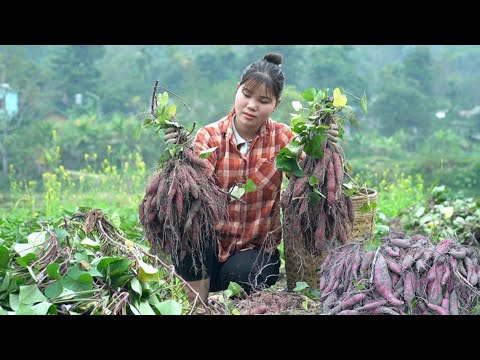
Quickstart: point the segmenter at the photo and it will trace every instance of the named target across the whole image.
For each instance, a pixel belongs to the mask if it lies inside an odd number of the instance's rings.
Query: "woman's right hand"
[[[165,133],[164,140],[166,144],[166,145],[171,144],[176,144],[178,140],[178,134],[177,129],[173,127],[170,127],[164,130]]]

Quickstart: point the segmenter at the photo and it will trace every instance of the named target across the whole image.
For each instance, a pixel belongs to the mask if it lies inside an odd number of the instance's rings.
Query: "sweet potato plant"
[[[179,134],[177,144],[169,144],[154,173],[148,180],[144,197],[139,206],[139,218],[151,247],[152,253],[157,254],[161,251],[166,254],[171,255],[176,264],[184,258],[187,253],[192,255],[196,271],[200,271],[203,266],[201,255],[209,245],[215,247],[217,243],[215,226],[220,225],[227,220],[228,196],[216,186],[208,161],[199,157],[193,152],[191,135],[193,128],[189,130],[179,124],[176,118],[176,104],[167,105],[169,101],[167,91],[156,97],[157,83],[153,91],[151,110],[151,116],[144,121],[144,126],[153,128],[157,132],[174,126]],[[209,149],[200,155],[206,157],[215,149]]]
[[[350,121],[352,125],[357,126],[358,122],[351,108],[346,105],[347,99],[340,89],[336,88],[333,92],[333,97],[329,97],[329,89],[319,90],[313,88],[301,93],[307,105],[303,105],[298,101],[292,102],[296,112],[291,119],[291,127],[296,136],[288,146],[280,150],[276,158],[276,167],[291,174],[288,185],[282,195],[281,201],[284,217],[283,223],[284,237],[290,239],[297,237],[301,234],[305,242],[305,248],[312,253],[324,250],[336,243],[343,244],[347,243],[353,222],[353,209],[351,199],[342,190],[342,185],[345,174],[349,167],[345,160],[343,149],[337,144],[328,140],[326,133],[331,124],[337,124],[340,138],[342,137],[345,122]],[[361,99],[362,109],[367,113],[366,96]]]

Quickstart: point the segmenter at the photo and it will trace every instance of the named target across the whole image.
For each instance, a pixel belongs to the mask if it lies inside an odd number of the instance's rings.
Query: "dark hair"
[[[240,85],[246,84],[244,85],[253,92],[260,84],[265,84],[268,92],[270,92],[278,101],[282,93],[284,87],[285,79],[281,66],[283,59],[283,55],[276,53],[269,53],[263,57],[263,58],[252,63],[244,71],[240,81]]]

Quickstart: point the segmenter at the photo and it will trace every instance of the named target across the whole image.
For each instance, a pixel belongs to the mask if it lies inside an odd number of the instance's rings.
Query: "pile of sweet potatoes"
[[[323,314],[353,315],[360,314],[388,314],[395,315],[404,314],[424,315],[431,314],[452,315],[467,314],[475,306],[480,294],[479,284],[480,270],[478,250],[471,246],[461,245],[450,239],[445,239],[436,244],[429,239],[419,234],[408,237],[401,233],[393,232],[381,240],[381,245],[368,251],[365,250],[365,241],[345,245],[337,248],[328,255],[320,269],[320,289]]]

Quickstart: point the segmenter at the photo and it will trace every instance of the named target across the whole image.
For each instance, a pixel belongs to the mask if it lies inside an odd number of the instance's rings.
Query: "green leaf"
[[[119,229],[121,224],[121,222],[120,217],[118,213],[114,212],[110,217],[110,220],[117,229]]]
[[[310,287],[306,282],[301,281],[297,281],[296,284],[295,288],[292,290],[295,292],[301,292],[306,289]]]
[[[448,207],[446,207],[441,210],[441,215],[442,213],[445,219],[449,219],[453,215],[454,211],[454,207],[450,206]]]
[[[364,243],[364,248],[366,252],[371,251],[377,249],[382,244],[380,240],[378,239],[373,239]]]
[[[164,301],[157,305],[158,310],[160,311],[161,315],[181,315],[182,313],[182,308],[181,304],[176,301],[172,299],[171,299]]]
[[[9,262],[10,258],[9,257],[9,250],[4,246],[0,246],[0,269],[7,269]]]
[[[92,266],[87,272],[88,273],[93,277],[98,277],[102,278],[105,276],[97,270],[97,268]]]
[[[321,199],[321,196],[319,195],[315,192],[310,192],[309,195],[309,205],[313,207],[317,206]]]
[[[317,134],[312,137],[312,138],[306,145],[305,143],[304,149],[305,153],[310,156],[317,159],[322,159],[324,155],[322,148],[322,143],[327,139],[326,134]]]
[[[28,254],[35,254],[38,252],[38,248],[34,245],[25,243],[16,243],[13,247],[13,248],[21,257],[25,257]]]
[[[6,271],[3,279],[2,284],[0,287],[0,292],[5,291],[7,291],[9,287],[10,283],[10,276],[8,271]]]
[[[435,219],[435,218],[432,214],[428,213],[422,217],[418,220],[420,225],[424,225],[426,223],[431,221]]]
[[[316,176],[312,175],[311,177],[310,175],[309,181],[309,185],[314,186],[318,184],[319,183],[319,179]]]
[[[109,263],[109,273],[110,277],[111,277],[122,274],[128,271],[132,260],[128,259],[123,259]]]
[[[294,140],[289,144],[288,144],[286,148],[292,154],[288,154],[290,157],[297,157],[300,152],[301,152],[302,148],[298,140]],[[286,152],[285,153],[287,154]]]
[[[311,290],[310,288],[307,295],[309,295],[307,296],[313,299],[319,299],[321,295],[320,291],[319,290],[315,288],[311,288]]]
[[[76,295],[77,294],[73,291],[69,289],[65,288],[64,287],[62,293],[57,297],[60,298],[63,300],[73,299]]]
[[[233,196],[239,199],[246,193],[245,189],[236,185],[235,185],[230,193]],[[235,198],[230,199],[233,201],[235,201]]]
[[[19,297],[19,302],[25,304],[32,304],[44,301],[48,300],[47,299],[41,292],[37,286],[38,285],[27,285],[23,286],[20,286]]]
[[[281,154],[279,153],[275,158],[275,165],[278,170],[286,172],[292,173],[296,176],[299,177],[303,176],[303,172],[298,165],[297,160],[294,158],[285,156],[285,154]]]
[[[112,277],[112,281],[111,285],[114,287],[123,287],[135,277],[133,274],[130,274],[126,273],[128,274],[118,275]]]
[[[47,232],[46,231],[43,231],[39,232],[35,232],[28,235],[28,243],[33,244],[31,245],[37,246],[39,247],[45,243],[46,239]]]
[[[17,258],[16,261],[19,265],[25,268],[27,268],[31,262],[37,259],[37,257],[35,254],[31,253],[27,253],[25,256]]]
[[[76,279],[72,279],[74,278],[68,276],[63,280],[63,284],[64,288],[68,289],[75,292],[85,291],[92,290],[93,288],[93,279],[91,275],[87,273],[85,273],[81,275]]]
[[[209,148],[200,152],[199,155],[199,157],[203,159],[207,159],[218,147],[218,146],[210,148]]]
[[[20,304],[19,299],[19,295],[17,294],[11,294],[13,293],[9,294],[9,305],[12,310],[16,311],[18,308]]]
[[[417,218],[421,217],[425,212],[425,207],[422,206],[416,211],[415,216]]]
[[[69,268],[69,269],[65,276],[68,277],[72,278],[73,280],[77,280],[79,276],[80,276],[83,274],[88,273],[80,268],[78,264],[77,264]]]
[[[105,276],[113,276],[119,273],[122,273],[128,270],[130,265],[131,260],[122,258],[114,257],[107,257],[101,259],[97,265],[97,270]]]
[[[364,113],[364,115],[367,115],[367,101],[366,94],[364,94],[361,100],[361,107]]]
[[[238,283],[230,281],[227,290],[229,290],[231,291],[231,295],[228,297],[232,296],[235,296],[239,294],[240,293],[242,288]]]
[[[44,292],[46,297],[49,299],[50,299],[58,297],[62,293],[64,289],[62,283],[58,281],[56,281],[44,289]]]
[[[156,314],[153,310],[150,305],[147,301],[140,301],[137,307],[137,308],[141,315],[156,315]],[[161,305],[161,304],[162,303],[158,304]]]
[[[91,239],[87,237],[79,243],[85,246],[90,247],[96,250],[97,248],[98,250],[101,246],[102,245],[98,242]]]
[[[169,97],[167,92],[166,91],[159,95],[158,95],[157,99],[157,103],[158,107],[165,107],[168,103]]]
[[[82,251],[75,253],[74,258],[80,261],[85,261],[89,262],[88,257],[86,250],[82,250]]]
[[[292,101],[292,106],[297,112],[303,108],[303,106],[300,101]]]
[[[174,116],[175,116],[177,109],[175,104],[171,104],[171,105],[165,108],[165,114],[168,120],[169,120]]]
[[[316,93],[317,92],[315,88],[309,88],[301,93],[301,96],[307,101],[313,101]]]
[[[300,126],[300,127],[305,125],[305,121],[302,115],[300,114],[292,114],[291,113],[292,117],[290,120],[290,126],[292,129],[298,126]]]
[[[246,180],[246,184],[245,184],[241,187],[246,191],[244,192],[248,192],[255,191],[256,190],[256,186],[255,182],[251,179],[250,178]]]
[[[47,302],[42,302],[33,306],[29,306],[25,304],[20,304],[17,311],[16,310],[16,315],[47,315],[47,313],[56,314],[57,312],[56,306]]]
[[[325,91],[319,91],[315,93],[314,98],[314,102],[319,103],[321,103],[327,96],[328,98],[328,89],[325,89]]]
[[[367,203],[361,206],[360,209],[361,214],[364,214],[374,210],[377,206],[377,203],[375,202],[369,202],[371,203]]]
[[[133,315],[141,315],[141,313],[131,304],[129,304],[130,308],[131,312],[132,310]]]
[[[139,264],[138,277],[141,282],[158,281],[160,276],[158,269],[140,260],[139,259]]]
[[[137,294],[141,296],[142,294],[142,287],[138,279],[137,278],[133,278],[131,281],[130,285],[133,291],[137,293]]]
[[[52,263],[47,266],[47,274],[51,276],[52,278],[57,280],[61,280],[61,277],[58,271],[60,267],[61,266],[57,263]]]
[[[64,242],[67,236],[69,236],[68,232],[64,229],[56,229],[56,227],[53,231],[57,237],[59,242],[59,245],[62,245]]]

